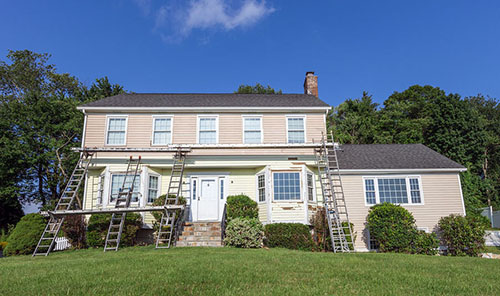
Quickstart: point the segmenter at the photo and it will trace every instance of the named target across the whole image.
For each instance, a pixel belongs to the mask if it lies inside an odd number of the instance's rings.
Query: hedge
[[[262,247],[263,241],[263,231],[264,229],[260,221],[256,218],[249,219],[247,218],[235,218],[229,222],[226,228],[226,235],[224,239],[225,246],[230,246],[244,248],[258,248]]]
[[[309,226],[299,223],[275,223],[265,225],[265,235],[264,244],[268,247],[279,247],[283,248],[292,249],[312,251],[314,248],[314,243],[310,231]]]
[[[105,243],[106,234],[107,234],[112,214],[95,214],[90,217],[88,224],[87,235],[87,245],[90,247],[104,247]],[[142,224],[142,219],[141,215],[134,213],[127,213],[125,223],[120,242],[120,246],[132,246],[136,244],[136,236],[139,229]]]
[[[226,206],[227,220],[230,221],[236,218],[247,218],[249,219],[258,218],[258,207],[257,202],[253,201],[250,197],[242,194],[238,195],[228,196]]]
[[[438,224],[442,243],[448,248],[444,254],[456,256],[478,256],[483,251],[485,244],[485,227],[484,222],[474,217],[468,216],[453,215],[441,218]]]
[[[2,253],[6,256],[17,255],[25,255],[33,253],[47,223],[47,219],[39,214],[33,213],[23,216],[21,219],[16,225],[14,229],[7,239],[7,244],[4,249]]]

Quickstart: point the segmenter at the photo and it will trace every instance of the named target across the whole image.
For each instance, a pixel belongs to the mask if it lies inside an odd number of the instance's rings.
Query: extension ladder
[[[179,149],[174,156],[173,163],[167,193],[165,200],[165,206],[170,205],[179,205],[179,198],[181,191],[185,163],[186,153]],[[174,231],[176,216],[176,211],[171,211],[165,210],[162,214],[156,240],[156,248],[168,248],[170,247]]]
[[[115,204],[115,208],[129,208],[134,193],[134,185],[141,162],[141,158],[140,156],[136,159],[130,156],[122,185],[116,197]],[[117,251],[119,246],[126,217],[126,212],[121,212],[117,213],[113,213],[110,222],[105,242],[104,252],[112,250]]]
[[[67,183],[55,208],[56,211],[70,210],[72,207],[75,208],[74,202],[77,197],[78,191],[85,177],[94,154],[87,152],[83,152],[80,157],[75,168],[72,173]],[[41,256],[39,255],[47,256],[54,247],[55,240],[64,221],[64,216],[55,217],[51,215],[32,256]]]
[[[315,149],[315,153],[323,196],[324,207],[326,212],[330,235],[332,243],[333,252],[349,252],[354,249],[354,244],[351,226],[349,221],[345,197],[339,167],[337,152],[338,147],[333,140],[333,135],[331,135],[331,143],[323,134],[320,148]],[[347,234],[351,237],[347,240]]]

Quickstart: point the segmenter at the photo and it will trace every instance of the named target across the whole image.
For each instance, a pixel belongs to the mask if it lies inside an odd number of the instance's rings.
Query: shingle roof
[[[422,144],[378,144],[362,145],[346,144],[340,146],[341,150],[337,152],[340,169],[433,169],[450,168],[463,169],[465,167],[442,155]]]
[[[330,106],[313,95],[301,94],[235,94],[231,93],[217,94],[213,93],[207,94],[175,94],[153,93],[142,93],[138,94],[122,94],[106,98],[80,106],[83,107],[328,107]]]

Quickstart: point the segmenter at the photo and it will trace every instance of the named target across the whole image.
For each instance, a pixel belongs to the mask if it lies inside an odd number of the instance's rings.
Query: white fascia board
[[[100,112],[154,112],[202,112],[232,112],[237,111],[241,112],[243,110],[246,112],[290,112],[311,111],[324,112],[331,109],[331,107],[92,107],[78,106],[77,110]]]
[[[355,175],[360,174],[390,174],[411,173],[437,173],[452,172],[456,173],[463,172],[467,170],[466,168],[424,168],[420,169],[340,169],[340,173],[343,174]]]

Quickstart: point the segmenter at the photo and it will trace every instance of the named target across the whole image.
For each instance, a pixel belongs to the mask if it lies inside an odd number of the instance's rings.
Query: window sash
[[[159,186],[159,176],[151,175],[149,175],[148,190],[148,203],[152,203],[158,198]]]
[[[106,144],[109,145],[124,145],[125,143],[126,131],[127,122],[127,118],[121,117],[110,117],[108,119],[106,137]]]
[[[288,117],[287,120],[287,125],[288,143],[305,143],[305,118],[303,117]]]
[[[314,201],[314,189],[313,174],[308,173],[307,176],[307,180],[308,196],[308,200],[310,201]]]
[[[423,205],[422,195],[423,196],[420,178],[411,176],[396,176],[391,178],[383,177],[364,178],[365,203],[368,205],[372,205],[387,202],[395,204],[408,205]]]
[[[301,193],[300,172],[275,172],[273,174],[274,200],[279,201],[286,201],[301,200]]]
[[[206,117],[204,118],[200,117],[199,120],[199,143],[202,144],[216,144],[217,142],[217,118],[213,117]]]
[[[172,133],[172,119],[170,118],[155,118],[153,124],[153,145],[167,145],[172,143],[171,139]]]
[[[257,175],[257,182],[258,194],[258,198],[259,202],[265,202],[266,200],[265,180],[265,174],[259,174],[261,175]]]

